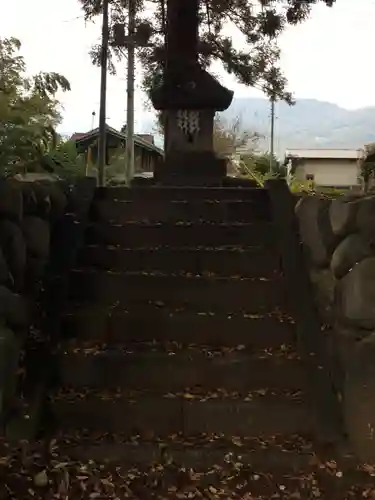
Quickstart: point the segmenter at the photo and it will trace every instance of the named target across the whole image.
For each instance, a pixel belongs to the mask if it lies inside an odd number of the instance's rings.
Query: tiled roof
[[[135,144],[144,149],[163,155],[163,150],[159,148],[155,145],[141,137],[137,135],[134,135],[134,140]],[[99,134],[99,128],[97,128],[85,133],[74,133],[70,139],[77,142],[88,139],[91,137],[94,137]],[[107,125],[106,124],[107,131],[116,137],[122,140],[126,141],[126,135]]]

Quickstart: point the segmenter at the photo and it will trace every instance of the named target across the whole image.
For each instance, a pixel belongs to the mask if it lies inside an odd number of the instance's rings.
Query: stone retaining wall
[[[296,212],[299,222],[300,231],[315,293],[316,303],[321,316],[331,360],[332,378],[342,405],[346,429],[354,450],[361,459],[375,461],[375,196],[343,196],[332,200],[315,195],[302,197],[296,204]]]
[[[27,353],[31,343],[34,351],[37,345],[45,345],[48,336],[55,332],[46,332],[46,325],[52,322],[46,323],[46,306],[49,300],[49,284],[51,277],[65,274],[73,264],[71,249],[75,244],[66,244],[72,237],[71,225],[65,223],[69,219],[77,223],[87,211],[96,185],[90,179],[72,188],[62,182],[24,182],[0,179],[0,420],[3,432],[9,420],[22,411],[21,407],[25,402],[21,394],[25,385],[31,390],[32,380],[25,381],[29,376]],[[82,189],[82,184],[90,184],[89,189]],[[78,239],[73,234],[73,241]],[[82,193],[86,190],[86,196]]]

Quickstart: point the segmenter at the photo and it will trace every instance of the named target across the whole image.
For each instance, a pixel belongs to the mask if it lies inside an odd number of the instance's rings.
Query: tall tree
[[[239,148],[246,146],[250,149],[254,149],[255,148],[260,137],[259,133],[247,131],[243,128],[239,117],[230,122],[223,120],[220,116],[216,115],[214,122],[213,139],[214,145],[214,149],[217,155],[223,157],[229,157],[236,153]]]
[[[13,38],[0,39],[0,173],[6,174],[35,169],[46,151],[55,147],[57,140],[55,129],[61,120],[59,103],[56,99],[56,93],[60,90],[66,91],[71,89],[66,78],[57,73],[40,73],[30,77],[26,75],[26,65],[24,59],[19,53],[21,46],[20,40]]]
[[[295,25],[307,20],[313,5],[322,2],[331,7],[336,0],[200,0],[200,32],[199,59],[202,66],[207,68],[213,61],[220,61],[228,72],[234,74],[242,84],[262,88],[266,93],[291,102],[293,97],[286,89],[287,82],[278,64],[280,53],[277,42],[278,37],[288,25]],[[163,73],[166,26],[166,0],[135,0],[137,4],[137,23],[146,22],[153,28],[149,46],[138,49],[138,54],[143,66],[143,87],[149,95],[152,88],[160,83]],[[128,22],[126,8],[128,0],[109,0],[111,8],[110,24],[112,29],[115,24]],[[80,0],[86,20],[94,20],[102,13],[102,0]],[[110,44],[109,57],[110,71],[115,72],[114,57],[122,60],[124,56],[123,50]],[[92,48],[91,55],[94,64],[100,65],[101,44],[99,40]],[[228,26],[232,33],[228,35]]]

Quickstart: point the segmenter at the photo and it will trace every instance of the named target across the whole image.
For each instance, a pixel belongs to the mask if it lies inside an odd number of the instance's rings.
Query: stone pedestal
[[[200,93],[196,87],[190,91],[188,99],[180,94],[180,99],[177,99],[179,93],[177,88],[174,96],[175,104],[185,104],[189,106],[177,108],[172,107],[164,111],[165,115],[165,161],[154,171],[155,181],[159,183],[182,185],[221,185],[226,175],[226,160],[217,158],[213,149],[213,131],[215,111],[223,102],[216,93],[216,105],[212,104],[213,108],[199,108],[198,105],[203,106],[203,103],[193,102],[202,99],[202,87]],[[215,101],[215,90],[220,92],[220,98],[225,97],[225,104],[230,103],[233,94],[214,81],[210,100]],[[212,80],[208,77],[206,82]],[[189,105],[189,101],[194,103]]]
[[[155,182],[167,185],[206,186],[221,186],[226,176],[226,160],[217,158],[213,152],[207,151],[197,152],[191,151],[182,155],[178,152],[167,155],[165,161],[154,171]]]
[[[220,185],[226,175],[226,160],[217,158],[213,151],[213,129],[214,111],[210,110],[199,111],[189,110],[172,110],[165,113],[165,160],[154,173],[156,182],[175,185]]]

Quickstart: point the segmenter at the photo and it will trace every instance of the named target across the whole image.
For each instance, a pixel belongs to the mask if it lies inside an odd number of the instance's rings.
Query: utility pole
[[[126,178],[129,183],[134,175],[134,83],[135,61],[135,26],[136,4],[135,0],[128,0],[128,40],[127,47],[128,59],[127,82],[127,117],[126,140]]]
[[[99,186],[104,186],[105,182],[106,143],[106,100],[107,78],[107,62],[108,56],[109,34],[108,18],[109,16],[109,0],[103,0],[102,34],[101,66],[100,104],[99,119],[99,130],[98,153]]]
[[[270,171],[271,175],[273,173],[274,159],[274,138],[275,118],[275,98],[272,94],[271,101],[271,121],[270,142]]]
[[[94,110],[92,113],[91,131],[92,130],[94,129],[94,124],[96,113]]]
[[[125,176],[127,181],[130,182],[134,175],[134,92],[135,70],[135,46],[148,46],[149,39],[152,33],[152,27],[147,23],[141,23],[136,27],[136,0],[128,0],[128,36],[125,36],[125,26],[122,24],[114,24],[114,45],[117,47],[127,47],[128,62],[127,75],[127,118],[126,127]]]

